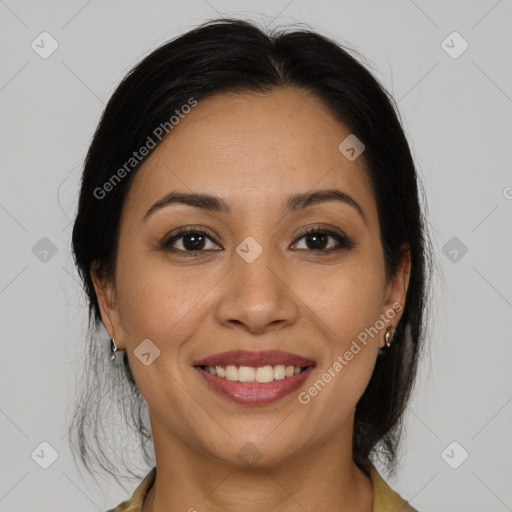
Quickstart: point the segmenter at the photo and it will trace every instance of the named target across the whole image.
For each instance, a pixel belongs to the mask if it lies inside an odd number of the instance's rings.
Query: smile
[[[280,399],[296,391],[304,382],[315,368],[314,362],[296,355],[280,351],[253,352],[243,351],[232,351],[209,357],[195,363],[195,368],[213,390],[237,403],[251,405],[270,403]]]
[[[300,367],[280,365],[259,367],[255,367],[228,365],[225,368],[221,366],[211,367],[213,366],[201,366],[202,370],[209,371],[212,375],[216,375],[221,378],[225,378],[231,381],[246,382],[256,382],[265,383],[292,377],[304,371],[307,367]]]

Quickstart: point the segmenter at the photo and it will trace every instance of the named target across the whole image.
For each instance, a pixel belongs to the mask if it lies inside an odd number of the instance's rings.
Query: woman
[[[407,511],[415,510],[386,484],[373,465],[378,457],[391,473],[396,467],[402,416],[412,388],[424,333],[430,266],[430,243],[422,218],[415,166],[391,99],[370,72],[336,43],[308,30],[267,34],[249,22],[222,19],[204,24],[153,51],[126,76],[109,101],[87,155],[73,235],[73,252],[89,301],[91,339],[86,392],[73,420],[74,449],[89,470],[94,462],[115,476],[102,429],[114,404],[124,413],[123,424],[114,455],[121,455],[129,428],[137,434],[147,463],[153,445],[156,463],[129,499],[115,508],[115,512],[268,510]],[[103,368],[96,331],[102,324],[110,337],[112,368]],[[146,411],[151,425],[151,436],[143,423]]]

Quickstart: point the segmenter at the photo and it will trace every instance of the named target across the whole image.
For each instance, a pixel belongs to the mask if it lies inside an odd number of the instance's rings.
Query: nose
[[[296,322],[299,310],[298,303],[299,299],[294,293],[283,268],[277,265],[270,250],[265,251],[254,261],[250,263],[243,260],[238,254],[234,253],[232,270],[227,275],[216,310],[217,321],[230,328],[241,328],[252,334],[259,334],[289,326]]]

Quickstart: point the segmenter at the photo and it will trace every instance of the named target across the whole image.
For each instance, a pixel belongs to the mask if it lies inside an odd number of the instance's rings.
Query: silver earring
[[[112,362],[115,361],[116,357],[115,353],[118,349],[117,345],[115,343],[114,339],[110,339],[111,345],[111,352],[110,359]]]

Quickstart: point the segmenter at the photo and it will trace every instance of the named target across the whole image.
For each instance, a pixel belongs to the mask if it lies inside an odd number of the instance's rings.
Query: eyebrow
[[[152,213],[172,204],[183,204],[215,212],[230,213],[232,208],[229,203],[218,197],[206,194],[192,193],[185,193],[173,191],[167,194],[152,205],[143,217],[144,222]],[[351,206],[357,211],[367,225],[367,220],[363,210],[357,201],[348,194],[337,189],[326,189],[309,192],[300,193],[289,196],[286,202],[285,209],[290,212],[306,208],[310,206],[330,201],[338,201]]]

